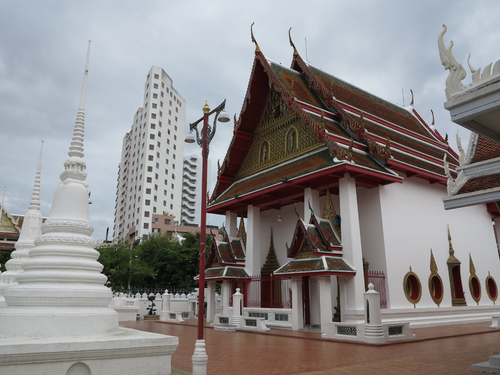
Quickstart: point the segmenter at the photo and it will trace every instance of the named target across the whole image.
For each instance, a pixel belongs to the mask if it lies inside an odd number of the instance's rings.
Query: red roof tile
[[[471,164],[491,159],[493,158],[500,157],[500,145],[481,135],[478,135],[478,140],[475,153],[471,162]]]

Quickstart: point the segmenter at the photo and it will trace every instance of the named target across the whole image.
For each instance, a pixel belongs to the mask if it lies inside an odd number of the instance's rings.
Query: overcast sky
[[[213,109],[226,97],[229,116],[240,113],[254,57],[254,48],[250,36],[250,24],[255,21],[254,34],[264,55],[269,59],[290,67],[293,51],[288,42],[288,29],[292,26],[292,36],[300,54],[312,64],[376,95],[400,105],[409,104],[411,88],[415,95],[415,109],[430,124],[432,108],[436,116],[436,127],[443,135],[447,132],[454,147],[457,126],[451,123],[448,111],[443,108],[446,73],[440,62],[436,41],[444,23],[449,27],[444,42],[455,41],[454,51],[455,58],[466,67],[469,51],[473,68],[484,67],[500,58],[499,1],[438,1],[434,0],[336,1],[264,1],[154,0],[142,1],[112,0],[80,1],[0,0],[0,197],[5,192],[5,207],[10,213],[23,214],[28,210],[37,165],[40,141],[44,140],[41,193],[43,215],[48,217],[54,191],[67,156],[79,102],[88,40],[92,40],[86,107],[85,159],[92,198],[90,213],[96,239],[104,238],[107,226],[112,236],[118,164],[120,160],[122,138],[130,129],[134,113],[142,105],[144,82],[151,65],[161,66],[174,81],[174,86],[187,102],[186,120],[191,123],[200,118],[205,99]],[[232,133],[232,123],[220,126],[211,146],[212,172],[216,171],[216,160],[224,158]],[[463,147],[468,143],[468,132],[461,130]],[[464,83],[472,82],[467,67],[468,75]]]

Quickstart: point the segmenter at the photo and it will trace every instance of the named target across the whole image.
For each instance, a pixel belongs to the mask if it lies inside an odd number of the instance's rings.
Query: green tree
[[[104,244],[96,249],[100,254],[99,261],[104,267],[102,272],[108,277],[106,285],[112,288],[113,292],[125,292],[134,287],[144,285],[146,279],[155,278],[155,272],[153,268],[140,257],[140,249],[135,242],[132,246],[129,242],[123,240],[115,244]]]
[[[145,283],[149,285],[164,286],[195,287],[194,277],[198,274],[199,264],[199,233],[196,235],[186,233],[182,244],[173,240],[170,234],[153,235],[147,240],[138,245],[139,253],[139,257],[154,270],[154,276],[146,278]]]
[[[11,253],[15,250],[0,250],[0,272],[4,272],[6,271],[5,264],[7,261],[11,259]]]

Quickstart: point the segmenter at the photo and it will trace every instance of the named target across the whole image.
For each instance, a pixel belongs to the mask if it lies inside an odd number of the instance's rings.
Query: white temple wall
[[[274,245],[276,253],[280,266],[291,260],[286,255],[286,243],[291,244],[292,239],[297,220],[294,208],[294,203],[286,206],[281,207],[281,210],[268,210],[260,212],[260,229],[259,233],[260,239],[260,266],[253,266],[254,269],[259,269],[258,275],[260,272],[260,267],[265,263],[270,244],[270,237],[271,225],[273,228],[273,233]],[[297,202],[295,206],[297,211],[303,220],[309,223],[309,217],[303,218],[305,206],[303,202]],[[322,216],[325,198],[325,196],[319,197],[319,208],[315,207],[315,214],[318,218]],[[338,195],[331,194],[331,198],[336,212],[339,213],[340,207]],[[247,260],[253,252],[249,245],[247,239]],[[278,223],[278,217],[281,212],[282,217],[282,221]],[[248,223],[247,225],[247,235],[248,233]]]
[[[294,204],[281,207],[282,222],[277,222],[280,210],[269,210],[261,212],[260,239],[261,243],[260,247],[261,251],[261,257],[260,255],[261,264],[259,268],[265,263],[268,252],[269,251],[270,241],[271,225],[273,228],[273,237],[275,250],[280,266],[291,260],[286,256],[286,242],[290,246],[294,232],[297,220],[297,217],[294,210]],[[297,203],[296,206],[297,211],[301,216],[303,212],[303,203]]]
[[[360,223],[362,247],[365,260],[369,262],[369,269],[379,271],[386,273],[387,269],[383,231],[382,215],[379,192],[379,187],[371,189],[358,188],[358,204]]]
[[[472,257],[481,286],[482,295],[480,305],[493,305],[492,301],[488,298],[484,284],[489,270],[498,284],[500,280],[500,265],[490,218],[484,205],[463,208],[446,211],[443,206],[442,198],[446,196],[446,189],[443,185],[433,184],[418,178],[408,178],[401,184],[395,184],[379,187],[382,217],[383,237],[386,251],[388,296],[390,296],[390,309],[412,308],[413,304],[406,299],[403,289],[403,280],[410,267],[420,279],[422,290],[422,296],[416,308],[433,308],[437,306],[431,298],[428,286],[428,279],[430,275],[430,249],[432,249],[444,289],[444,295],[441,307],[451,307],[451,294],[447,263],[449,252],[447,223],[450,228],[455,257],[461,261],[461,272],[462,286],[468,306],[475,306],[469,290],[469,251]]]

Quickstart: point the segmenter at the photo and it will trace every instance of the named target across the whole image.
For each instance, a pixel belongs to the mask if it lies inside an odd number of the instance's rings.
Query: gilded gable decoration
[[[293,125],[288,132],[286,138],[286,153],[288,154],[293,152],[298,149],[298,134],[297,130]]]
[[[259,171],[314,149],[323,146],[316,137],[304,128],[299,117],[293,113],[281,96],[273,87],[270,91],[268,102],[264,111],[262,120],[258,127],[255,129],[253,143],[240,169],[235,177],[240,178]]]
[[[262,165],[268,163],[270,159],[270,148],[269,143],[268,141],[264,141],[261,146],[260,149],[260,165]]]
[[[242,239],[243,242],[246,247],[246,241],[247,239],[246,232],[244,224],[243,217],[241,217],[240,220],[239,229],[238,227],[237,237]]]
[[[341,240],[340,220],[340,216],[337,215],[331,199],[331,194],[330,196],[329,188],[327,188],[323,211],[322,218],[327,219],[328,219],[333,226],[335,233],[340,240]]]
[[[272,68],[267,60],[260,51],[253,35],[253,30],[252,32],[252,40],[256,45],[256,58],[262,65],[266,72],[271,72],[268,76],[270,89],[277,91],[290,110],[297,115],[303,125],[315,135],[317,136],[320,141],[328,147],[332,156],[336,156],[340,160],[352,160],[352,156],[344,149],[337,144],[334,140],[327,136],[323,124],[313,118],[300,107],[295,101],[293,96],[285,86],[273,72]],[[317,90],[322,88],[322,85],[316,80],[315,89]],[[300,55],[297,55],[298,59],[301,60]]]

